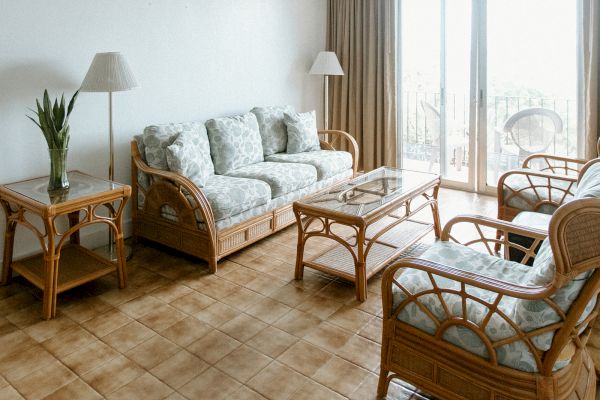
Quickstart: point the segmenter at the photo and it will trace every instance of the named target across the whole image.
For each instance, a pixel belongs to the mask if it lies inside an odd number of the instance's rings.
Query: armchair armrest
[[[520,262],[524,264],[528,262],[530,258],[534,257],[537,247],[548,235],[548,231],[533,228],[525,227],[501,220],[478,215],[460,215],[451,219],[445,226],[442,232],[441,240],[446,241],[450,241],[461,244],[465,246],[482,245],[488,253],[493,256],[497,256],[497,250],[502,248],[505,259],[509,259],[510,249],[514,249],[524,253],[523,258]],[[471,225],[476,236],[470,240],[460,241],[452,235],[452,231],[457,225],[465,223]],[[509,234],[529,237],[534,240],[527,249],[523,244],[510,242],[509,238]],[[465,229],[461,229],[461,236],[466,236]],[[490,228],[487,231],[481,228]]]
[[[208,233],[212,237],[216,237],[216,231],[214,217],[210,204],[201,189],[196,186],[192,181],[185,177],[170,171],[165,171],[150,167],[143,161],[139,152],[136,142],[132,141],[131,146],[132,168],[132,175],[133,179],[137,179],[137,172],[141,171],[149,177],[150,185],[148,189],[149,194],[152,190],[152,185],[167,184],[178,194],[177,198],[184,203],[192,216],[196,210],[200,212]],[[190,197],[195,204],[189,201]],[[137,192],[137,183],[135,186]],[[133,207],[137,207],[136,203]]]
[[[539,153],[530,155],[523,161],[522,168],[529,169],[533,163],[537,161],[542,163],[542,167],[537,170],[544,172],[549,172],[554,174],[571,175],[577,176],[581,167],[586,163],[586,160],[577,158],[571,158],[547,154]]]
[[[336,143],[339,149],[343,141],[346,145],[348,147],[348,151],[352,154],[353,160],[353,173],[356,174],[358,166],[359,149],[358,145],[356,141],[351,135],[346,132],[338,130],[319,130],[318,133],[320,135],[326,135],[327,140],[320,140],[322,150],[323,149],[332,150],[336,149],[335,145]]]

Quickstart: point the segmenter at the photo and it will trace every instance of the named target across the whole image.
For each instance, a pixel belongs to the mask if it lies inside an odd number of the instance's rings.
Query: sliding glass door
[[[399,0],[398,65],[399,83],[398,116],[401,165],[405,168],[441,173],[446,185],[491,193],[501,172],[520,166],[525,157],[534,152],[545,152],[566,156],[577,156],[579,151],[578,134],[578,85],[576,19],[577,2],[571,0]]]

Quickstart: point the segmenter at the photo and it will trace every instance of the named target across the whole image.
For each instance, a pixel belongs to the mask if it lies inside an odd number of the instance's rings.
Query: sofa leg
[[[217,264],[218,262],[216,257],[212,257],[208,262],[209,266],[209,271],[212,275],[213,274],[217,272]]]
[[[385,370],[382,365],[380,369],[379,379],[378,383],[377,392],[377,399],[382,400],[386,398],[388,390],[390,380],[388,378],[389,371]]]

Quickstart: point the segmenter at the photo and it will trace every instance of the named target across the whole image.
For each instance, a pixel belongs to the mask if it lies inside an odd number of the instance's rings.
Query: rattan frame
[[[553,281],[548,286],[526,287],[464,271],[448,266],[416,258],[405,258],[385,271],[382,282],[383,324],[381,363],[378,396],[384,397],[391,378],[400,378],[437,397],[444,399],[549,399],[595,399],[596,377],[594,367],[586,347],[600,304],[597,302],[591,314],[579,323],[579,319],[585,307],[593,297],[597,297],[600,285],[600,203],[597,199],[573,200],[560,207],[553,216],[550,224],[549,235],[557,272]],[[533,332],[525,332],[514,326],[516,336],[494,343],[489,340],[480,326],[458,316],[441,321],[435,337],[398,320],[397,316],[406,302],[393,307],[392,287],[402,287],[400,271],[405,268],[413,268],[428,272],[429,278],[442,277],[460,282],[462,290],[453,292],[466,299],[471,297],[464,288],[468,285],[488,290],[498,294],[494,302],[485,304],[490,314],[483,320],[482,325],[497,311],[496,306],[503,295],[532,300],[539,299],[556,308],[556,304],[549,298],[556,290],[581,273],[588,270],[594,271],[567,313],[559,312],[561,321]],[[531,335],[555,329],[552,347],[546,352],[534,351],[539,373],[530,373],[511,369],[497,364],[494,347],[516,340],[523,340],[529,345]],[[481,237],[491,254],[496,244],[508,245],[508,232],[535,238],[537,242],[545,237],[545,232],[526,229],[508,222],[474,216],[459,216],[449,222],[442,233],[442,240],[454,240],[450,230],[458,223],[474,223],[502,231],[503,239]],[[440,339],[444,329],[450,325],[460,325],[470,328],[480,336],[491,355],[488,361]],[[570,364],[556,372],[551,371],[557,359],[566,354],[572,355]],[[443,290],[435,286],[432,292],[440,296]],[[409,293],[409,299],[419,297],[420,293]],[[527,251],[531,254],[537,246],[535,242]]]
[[[211,207],[201,188],[197,187],[192,181],[178,174],[149,167],[142,159],[136,141],[131,141],[132,204],[133,236],[135,240],[142,238],[159,243],[207,261],[210,273],[215,273],[220,259],[294,223],[295,221],[291,203],[226,229],[220,231],[216,229],[214,217]],[[320,141],[322,149],[332,150],[345,146],[353,156],[353,176],[356,175],[358,163],[358,145],[354,138],[344,131],[334,130],[319,131],[320,137],[327,139]],[[176,212],[177,221],[170,220],[162,216],[161,210],[166,204]],[[149,177],[150,185],[146,190],[138,184],[138,172],[142,172]],[[140,190],[144,192],[145,198],[143,209],[138,209],[138,198]],[[203,229],[198,226],[196,215],[202,216]]]

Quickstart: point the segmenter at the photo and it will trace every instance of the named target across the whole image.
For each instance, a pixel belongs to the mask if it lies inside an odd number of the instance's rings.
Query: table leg
[[[434,187],[433,196],[433,202],[431,203],[431,207],[433,218],[434,228],[434,232],[437,239],[440,239],[442,230],[441,225],[439,213],[438,199],[439,185]]]
[[[69,226],[71,228],[75,226],[79,223],[79,211],[77,211],[68,214]],[[70,237],[69,239],[71,244],[80,244],[80,234],[78,229],[77,231],[73,232]]]
[[[298,212],[295,212],[297,222],[298,232],[298,238],[296,259],[295,270],[295,280],[303,280],[303,275],[304,267],[303,263],[304,247],[305,243],[304,238],[304,232],[302,223],[300,215]]]
[[[12,261],[14,245],[15,232],[17,224],[15,220],[9,220],[6,227],[4,244],[3,265],[1,281],[3,285],[10,283],[12,276]]]
[[[366,259],[364,249],[365,241],[366,227],[359,227],[357,237],[357,261],[355,265],[355,272],[356,278],[355,283],[357,300],[363,302],[367,299],[367,288],[366,265]]]
[[[56,293],[58,273],[58,262],[60,254],[57,252],[55,244],[55,234],[53,221],[49,219],[44,221],[45,228],[47,235],[47,248],[44,255],[44,281],[42,314],[44,319],[51,319],[55,313],[56,301]]]

